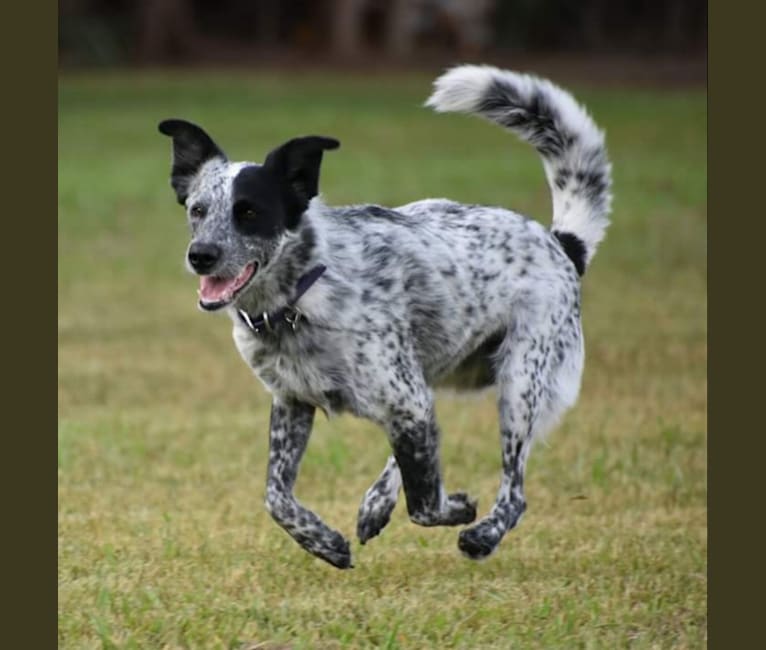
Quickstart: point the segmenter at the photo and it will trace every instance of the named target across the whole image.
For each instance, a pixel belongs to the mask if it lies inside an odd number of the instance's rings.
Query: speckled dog
[[[293,488],[317,407],[329,414],[345,410],[378,423],[386,432],[393,452],[382,473],[362,498],[356,532],[362,544],[379,534],[388,521],[403,485],[410,520],[423,526],[470,524],[476,517],[476,502],[463,492],[445,493],[439,459],[439,435],[431,386],[439,377],[468,364],[485,364],[497,389],[503,473],[496,501],[487,516],[459,533],[458,548],[470,558],[485,558],[518,522],[526,507],[523,486],[525,465],[533,440],[549,430],[578,396],[584,356],[580,317],[580,280],[607,228],[610,205],[610,168],[601,131],[569,94],[545,80],[488,67],[460,66],[439,77],[427,105],[440,112],[474,113],[516,133],[540,152],[553,196],[553,222],[551,230],[503,208],[461,204],[444,199],[427,199],[392,209],[369,205],[334,208],[324,205],[316,194],[323,151],[339,147],[337,140],[315,136],[296,138],[270,152],[263,163],[231,162],[202,129],[181,119],[161,122],[159,131],[173,138],[172,186],[187,211],[192,235],[187,257],[189,268],[200,276],[200,307],[206,310],[226,309],[233,322],[233,336],[240,354],[273,395],[266,505],[273,518],[306,550],[342,569],[353,565],[348,541],[295,499]]]

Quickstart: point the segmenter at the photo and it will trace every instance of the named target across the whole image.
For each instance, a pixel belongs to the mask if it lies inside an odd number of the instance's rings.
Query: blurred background
[[[664,2],[587,0],[575,3],[563,0],[276,0],[60,0],[60,64],[74,66],[230,64],[239,66],[336,64],[345,66],[424,65],[467,58],[489,60],[558,54],[573,57],[624,59],[663,60],[666,75],[672,70],[699,78],[706,51],[707,7],[705,0],[668,0]]]
[[[58,121],[58,306],[59,648],[509,648],[701,648],[706,644],[707,456],[707,192],[706,3],[698,0],[629,1],[568,0],[302,0],[60,0]],[[323,158],[320,189],[327,204],[376,203],[392,207],[429,196],[507,207],[548,225],[552,206],[540,159],[532,148],[490,124],[461,115],[437,115],[422,107],[435,78],[448,64],[486,62],[549,77],[583,102],[605,133],[614,176],[613,223],[583,281],[583,315],[587,356],[580,401],[546,442],[533,449],[527,474],[528,513],[492,559],[477,566],[457,556],[455,529],[422,529],[410,524],[401,503],[384,534],[363,547],[354,543],[355,571],[331,576],[271,522],[263,507],[270,397],[237,355],[226,315],[199,313],[197,282],[182,266],[189,235],[184,214],[169,185],[171,142],[156,131],[159,120],[176,116],[201,124],[233,160],[258,160],[288,138],[313,133],[337,137],[343,145]],[[360,498],[390,453],[385,434],[368,421],[318,417],[297,485],[297,495],[351,539]],[[499,458],[495,394],[439,391],[435,408],[443,429],[442,458],[448,489],[467,489],[486,511],[498,486]]]

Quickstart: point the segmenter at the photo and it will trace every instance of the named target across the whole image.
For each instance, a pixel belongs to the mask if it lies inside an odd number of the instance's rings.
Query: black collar
[[[314,267],[298,279],[293,297],[282,307],[270,312],[264,312],[257,318],[253,318],[244,310],[236,310],[240,319],[254,334],[259,334],[265,331],[272,332],[281,326],[287,323],[294,331],[303,314],[295,306],[299,299],[307,292],[326,270],[326,266],[320,264]]]

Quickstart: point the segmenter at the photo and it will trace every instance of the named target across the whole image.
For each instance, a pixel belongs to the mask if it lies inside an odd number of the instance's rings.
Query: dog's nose
[[[214,267],[220,258],[222,253],[221,248],[217,245],[212,243],[196,242],[190,246],[188,253],[188,260],[193,269],[198,273],[203,275],[209,273]]]

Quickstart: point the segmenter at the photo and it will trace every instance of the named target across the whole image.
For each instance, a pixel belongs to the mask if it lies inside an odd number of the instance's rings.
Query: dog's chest
[[[243,326],[235,324],[233,336],[237,349],[242,357],[270,392],[280,395],[290,395],[330,412],[352,410],[348,391],[342,378],[346,375],[337,356],[327,354],[328,341],[320,340],[310,335],[285,331],[276,336],[270,335],[264,336],[256,335]]]

